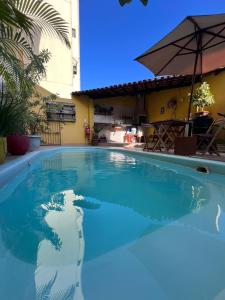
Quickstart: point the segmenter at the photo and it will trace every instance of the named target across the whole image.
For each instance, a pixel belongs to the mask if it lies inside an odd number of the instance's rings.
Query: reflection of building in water
[[[49,295],[48,299],[56,299],[60,300],[64,299],[83,300],[84,298],[82,293],[81,274],[84,252],[84,246],[83,229],[82,225],[83,221],[83,208],[75,207],[73,201],[77,199],[77,197],[72,190],[69,190],[53,195],[51,201],[42,207],[48,211],[45,217],[46,222],[60,240],[59,247],[56,249],[49,240],[44,239],[40,242],[37,257],[37,266],[35,274],[35,279],[37,295],[37,300],[45,299],[46,295]]]

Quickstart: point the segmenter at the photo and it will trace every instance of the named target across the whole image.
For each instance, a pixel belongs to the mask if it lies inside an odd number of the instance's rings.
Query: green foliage
[[[24,14],[30,21],[31,25],[31,31],[32,29],[31,35],[33,35],[33,32],[39,32],[43,33],[47,35],[52,35],[58,38],[70,48],[70,43],[68,37],[68,24],[63,20],[58,12],[54,8],[54,7],[43,0],[14,0],[17,11]]]
[[[0,136],[4,137],[13,134],[24,134],[25,132],[26,107],[26,106],[25,102],[22,102],[20,98],[15,94],[10,93],[10,92],[5,90],[2,84],[2,90],[0,96]]]
[[[99,127],[99,125],[95,123],[93,129],[94,135],[96,135],[97,136],[102,129],[100,125]]]
[[[16,8],[14,0],[0,0],[0,22],[6,26],[12,26],[25,31],[28,35],[32,27],[32,25],[30,19]]]
[[[22,66],[22,62],[29,62],[35,60],[36,56],[33,49],[33,36],[44,34],[57,37],[68,47],[70,47],[67,24],[61,17],[59,13],[50,4],[46,3],[42,0],[0,0],[0,75],[4,80],[10,89],[15,87],[16,84],[20,75],[20,69]]]
[[[28,130],[29,126],[34,126],[34,119],[35,115],[33,112],[34,105],[37,105],[37,93],[35,93],[35,88],[41,78],[41,77],[45,75],[45,69],[44,64],[48,61],[49,57],[49,53],[46,51],[42,51],[39,55],[35,55],[34,58],[27,66],[23,67],[17,66],[18,77],[15,79],[16,87],[9,89],[6,85],[2,83],[0,98],[0,136],[6,136],[12,134],[24,134]],[[45,97],[41,98],[39,97],[39,101],[44,101]],[[36,100],[33,96],[34,93],[36,96]],[[32,121],[33,125],[29,125]],[[36,124],[35,128],[39,126]]]
[[[0,96],[0,136],[4,136],[17,133],[22,135],[27,131],[33,134],[40,131],[40,123],[44,124],[45,117],[42,112],[47,100],[50,100],[56,96],[43,97],[35,92],[35,86],[45,74],[46,69],[45,64],[50,60],[50,54],[47,50],[43,50],[37,55],[34,51],[33,37],[37,35],[45,34],[49,36],[53,36],[59,39],[68,47],[70,46],[67,23],[63,20],[58,12],[49,4],[43,0],[0,0],[0,78],[3,79],[2,90]],[[35,104],[39,106],[38,111],[34,109]]]
[[[38,55],[34,53],[33,44],[33,37],[37,35],[44,34],[58,38],[68,47],[70,46],[67,23],[63,20],[58,12],[49,4],[43,0],[0,0],[0,78],[3,79],[2,88],[0,95],[0,136],[4,136],[17,133],[20,134],[28,133],[35,134],[41,131],[41,126],[46,123],[46,102],[51,101],[57,97],[53,95],[44,97],[35,92],[35,87],[46,73],[45,64],[50,60],[50,53],[46,50],[42,50]]]
[[[211,106],[215,103],[215,99],[214,96],[211,91],[210,88],[209,84],[207,82],[203,82],[194,92],[192,98],[192,100],[193,106],[197,108],[197,111],[202,110],[206,107],[210,107]],[[190,93],[189,96],[190,98]]]
[[[54,7],[43,0],[0,0],[0,21],[1,25],[18,29],[24,34],[32,40],[32,37],[39,31],[48,35],[53,35],[60,39],[64,43],[70,48],[70,43],[68,37],[68,25],[54,8]]]
[[[47,104],[52,101],[56,100],[56,95],[52,94],[48,96],[43,96],[39,93],[35,93],[33,97],[30,99],[28,99],[28,102],[27,115],[25,119],[25,124],[27,133],[34,135],[40,134],[43,130],[47,129]]]
[[[18,91],[28,94],[30,97],[33,93],[33,89],[34,91],[35,87],[44,76],[45,78],[46,72],[46,66],[45,66],[48,62],[50,58],[50,53],[46,50],[42,50],[39,55],[34,55],[32,60],[26,65],[24,66],[18,67],[18,75],[16,83],[16,88],[20,90]]]
[[[132,0],[119,0],[121,6],[125,6],[123,5],[128,4],[132,2]],[[148,4],[148,0],[139,0],[143,3],[142,4],[146,6]]]

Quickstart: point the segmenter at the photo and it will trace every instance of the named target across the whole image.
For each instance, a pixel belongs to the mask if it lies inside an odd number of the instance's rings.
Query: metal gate
[[[42,130],[41,137],[41,144],[44,145],[61,145],[61,122],[53,121],[49,121],[48,123],[44,125]]]

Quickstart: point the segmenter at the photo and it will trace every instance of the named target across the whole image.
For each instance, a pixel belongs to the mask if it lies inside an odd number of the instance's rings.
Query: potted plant
[[[13,103],[14,101],[14,105],[10,108],[11,112],[11,114],[8,118],[11,124],[7,136],[7,149],[10,154],[15,155],[24,155],[28,150],[29,144],[29,140],[26,134],[25,124],[27,115],[26,104],[25,102],[21,102],[14,98]],[[17,114],[17,116],[14,115]]]
[[[0,164],[4,162],[6,158],[7,149],[7,145],[6,138],[4,137],[0,137]]]
[[[7,137],[7,144],[8,152],[14,155],[21,155],[27,152],[29,144],[29,140],[26,134],[27,121],[29,118],[30,107],[29,103],[29,99],[32,99],[36,87],[40,80],[45,74],[45,65],[51,56],[47,50],[42,50],[39,55],[34,55],[27,65],[21,64],[15,57],[11,57],[13,64],[13,71],[16,71],[16,75],[11,78],[10,73],[8,79],[1,83],[0,100],[0,137]]]
[[[25,135],[25,125],[26,107],[26,103],[21,101],[11,93],[4,88],[2,83],[2,87],[0,97],[0,135],[1,145],[0,150],[1,162],[3,162],[5,158],[6,154],[6,136],[7,138],[7,146],[9,152],[16,155],[25,154],[28,148],[28,143],[29,143],[28,139]]]
[[[51,101],[55,100],[56,99],[56,95],[43,96],[40,94],[36,92],[34,96],[28,101],[28,110],[26,120],[26,129],[29,140],[29,147],[28,151],[33,151],[37,150],[40,146],[41,142],[41,135],[40,137],[41,132],[47,128],[47,104]]]
[[[29,141],[28,137],[24,134],[21,134],[17,133],[19,134],[15,134],[7,136],[7,149],[10,154],[15,155],[25,155],[28,150],[29,145]]]
[[[94,123],[93,131],[92,144],[93,146],[97,146],[99,143],[99,133],[101,130],[101,128],[95,124]]]
[[[195,108],[196,106],[197,113],[196,111],[195,116],[205,116],[209,114],[209,112],[204,110],[207,106],[208,107],[212,106],[215,102],[215,98],[210,89],[210,85],[206,82],[203,82],[194,92],[192,98],[192,103]]]
[[[4,112],[5,112],[4,108],[6,99],[5,98],[3,86],[3,82],[0,84],[2,85],[0,97],[0,164],[4,162],[6,158],[7,148],[7,144],[5,134],[7,130],[7,122],[4,122]]]

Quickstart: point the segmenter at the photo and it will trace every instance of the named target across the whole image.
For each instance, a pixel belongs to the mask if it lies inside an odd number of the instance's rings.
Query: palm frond
[[[52,288],[54,284],[57,277],[57,272],[56,272],[53,278],[48,282],[42,286],[37,289],[37,300],[48,300],[51,298],[49,298],[51,291]]]
[[[61,16],[55,9],[53,6],[47,3],[42,0],[15,0],[16,7],[20,12],[24,14],[32,21],[32,25],[34,30],[43,32],[45,34],[54,36],[60,39],[64,43],[65,43],[67,47],[70,47],[70,42],[68,36],[68,25]]]
[[[63,290],[59,291],[55,294],[52,296],[52,300],[73,300],[75,295],[76,289],[75,285],[71,285],[67,290]]]
[[[16,28],[20,28],[22,30],[28,35],[30,35],[30,31],[32,30],[32,24],[31,20],[17,9],[16,9],[14,0],[0,0],[0,22],[5,25],[8,26],[12,26]]]
[[[12,27],[10,26],[6,26],[2,24],[0,24],[0,50],[4,50],[8,52],[10,54],[16,57],[20,57],[24,56],[27,58],[33,56],[33,51],[29,43],[25,37],[23,35],[21,30],[17,31]]]
[[[37,55],[33,55],[32,59],[30,59],[26,65],[22,64],[21,61],[12,55],[11,55],[6,51],[2,51],[0,46],[0,76],[6,83],[9,90],[14,90],[15,92],[19,92],[23,89],[25,91],[32,93],[35,85],[45,76],[46,72],[45,64],[49,61],[50,57],[50,53],[46,50],[41,51],[41,53]]]
[[[39,56],[34,54],[33,45],[33,37],[38,31],[46,34],[55,36],[65,43],[69,48],[70,46],[67,23],[63,20],[58,12],[50,4],[46,3],[42,0],[0,0],[0,78],[4,79],[10,89],[17,89],[19,84],[19,88],[25,84],[28,79],[27,85],[29,85],[32,81],[36,83],[45,75],[45,64],[49,59],[50,55],[47,50]],[[20,61],[23,61],[23,63],[32,62],[23,68]],[[32,79],[27,75],[32,73]],[[27,74],[25,71],[26,68]]]
[[[4,51],[0,48],[0,76],[7,85],[7,86],[10,90],[14,90],[17,89],[19,80],[20,73],[21,63],[17,58]]]

